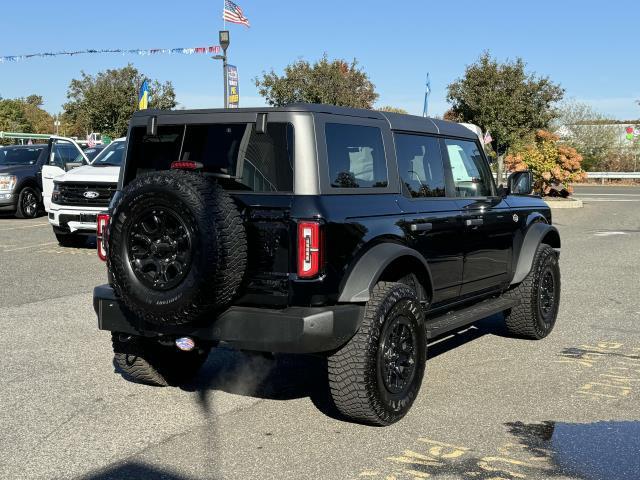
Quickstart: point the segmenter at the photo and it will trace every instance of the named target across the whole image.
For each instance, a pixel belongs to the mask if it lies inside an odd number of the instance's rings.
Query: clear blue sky
[[[565,88],[567,97],[590,103],[596,109],[617,119],[639,118],[640,80],[637,39],[639,17],[633,3],[603,1],[543,0],[535,2],[495,1],[428,1],[326,0],[313,2],[288,0],[237,0],[252,24],[251,29],[231,24],[230,61],[239,67],[241,106],[263,105],[251,79],[272,67],[279,73],[285,65],[298,58],[314,60],[326,52],[330,57],[357,58],[381,93],[378,105],[390,104],[420,115],[422,108],[425,74],[430,71],[432,84],[431,114],[442,114],[446,109],[446,85],[457,77],[486,49],[500,59],[522,57],[532,71],[549,76]],[[221,27],[222,0],[196,0],[143,2],[115,0],[104,1],[6,1],[0,10],[0,55],[7,55],[91,48],[166,48],[217,45],[217,32]],[[132,63],[151,78],[173,81],[180,105],[189,108],[221,106],[221,64],[203,55],[142,57],[108,54],[40,59],[0,64],[0,94],[4,99],[36,93],[45,96],[45,108],[54,114],[61,109],[69,82],[83,70],[90,74]]]

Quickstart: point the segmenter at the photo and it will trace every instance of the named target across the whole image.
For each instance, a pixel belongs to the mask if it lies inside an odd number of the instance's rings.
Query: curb
[[[550,208],[555,209],[579,208],[583,208],[583,202],[579,199],[568,199],[558,200],[544,199],[545,202]]]

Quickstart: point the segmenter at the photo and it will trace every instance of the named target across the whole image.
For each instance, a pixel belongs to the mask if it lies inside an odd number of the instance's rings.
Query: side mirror
[[[64,169],[65,171],[69,171],[75,168],[77,168],[81,166],[85,163],[81,162],[68,162],[63,166],[65,167]]]
[[[527,170],[525,171],[515,172],[509,175],[507,179],[507,190],[508,194],[523,195],[527,195],[531,194],[533,187],[533,173]]]

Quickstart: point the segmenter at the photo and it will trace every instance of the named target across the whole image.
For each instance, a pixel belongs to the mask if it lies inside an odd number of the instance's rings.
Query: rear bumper
[[[126,334],[146,336],[165,336],[172,337],[187,336],[205,341],[224,342],[237,349],[285,353],[316,353],[334,350],[345,344],[356,332],[360,326],[364,312],[364,306],[353,304],[340,305],[327,307],[289,307],[282,310],[233,306],[223,312],[206,327],[182,326],[162,327],[142,322],[125,310],[110,285],[102,285],[94,289],[94,308],[98,317],[98,325],[100,329]]]

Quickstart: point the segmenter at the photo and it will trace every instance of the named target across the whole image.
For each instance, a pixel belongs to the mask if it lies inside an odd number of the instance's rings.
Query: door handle
[[[426,232],[431,231],[433,227],[432,223],[412,223],[410,226],[411,231],[414,232]]]
[[[476,218],[474,219],[466,219],[465,221],[465,225],[468,226],[478,226],[483,225],[483,219],[481,218]]]

